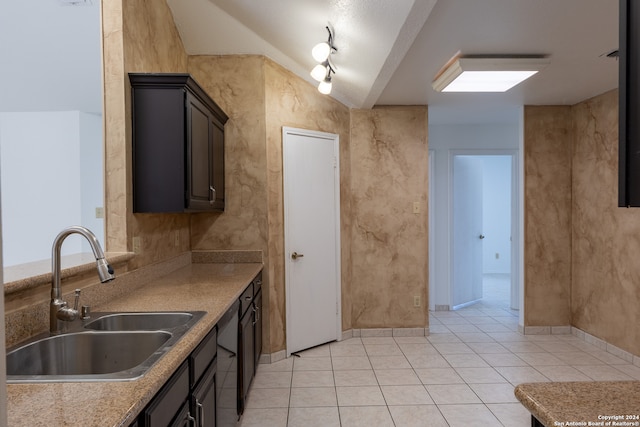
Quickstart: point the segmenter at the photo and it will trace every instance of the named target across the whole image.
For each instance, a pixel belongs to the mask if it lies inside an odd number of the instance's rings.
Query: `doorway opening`
[[[452,282],[451,293],[452,309],[457,309],[481,302],[483,307],[510,310],[518,309],[518,298],[512,298],[512,293],[517,293],[517,282],[512,272],[514,252],[512,236],[515,230],[512,223],[515,222],[516,213],[514,209],[515,163],[514,153],[470,154],[453,152],[451,156],[452,184],[452,216],[453,224],[451,236],[452,258]]]

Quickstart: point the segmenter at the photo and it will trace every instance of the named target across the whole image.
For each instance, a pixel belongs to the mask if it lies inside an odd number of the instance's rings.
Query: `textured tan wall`
[[[572,294],[571,309],[573,325],[618,347],[640,356],[640,311],[640,264],[637,259],[640,252],[640,211],[636,208],[617,208],[618,167],[618,91],[614,90],[574,106],[575,139],[573,165],[573,231]]]
[[[166,2],[162,0],[134,1],[113,0],[102,3],[103,10],[105,109],[105,191],[107,251],[125,251],[132,249],[132,238],[136,236],[141,238],[141,252],[128,266],[134,268],[167,259],[189,250],[189,217],[183,214],[177,215],[132,214],[131,172],[131,128],[130,87],[127,72],[187,72],[187,57]],[[179,232],[180,245],[174,246],[174,232]]]
[[[524,153],[525,193],[524,198],[525,208],[525,228],[524,259],[525,277],[524,292],[525,326],[549,326],[570,325],[571,241],[571,154],[572,130],[571,107],[567,106],[525,107]]]
[[[428,116],[427,107],[382,107],[371,110],[351,110],[351,163],[352,209],[351,249],[352,265],[352,312],[354,328],[428,327],[427,293],[428,283],[428,152],[427,134]],[[414,307],[414,296],[421,296],[422,307]],[[413,214],[413,204],[416,200],[420,205],[420,214]]]

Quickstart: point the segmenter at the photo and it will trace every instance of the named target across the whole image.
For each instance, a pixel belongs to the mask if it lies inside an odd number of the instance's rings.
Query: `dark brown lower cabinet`
[[[217,332],[215,327],[201,342],[170,378],[138,417],[137,422],[139,427],[179,427],[183,426],[214,427],[216,418],[215,409],[216,351]]]
[[[262,319],[261,312],[262,308],[261,273],[259,273],[243,293],[241,297],[241,309],[238,340],[239,346],[239,360],[240,366],[238,370],[238,412],[241,416],[244,410],[250,386],[258,365],[262,347]],[[250,304],[246,303],[250,300]]]

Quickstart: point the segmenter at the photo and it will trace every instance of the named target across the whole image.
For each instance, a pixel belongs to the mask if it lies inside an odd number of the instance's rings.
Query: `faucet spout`
[[[79,296],[79,291],[76,291],[76,307],[72,308],[67,307],[67,302],[62,300],[61,281],[61,260],[60,262],[62,244],[67,237],[72,234],[79,234],[86,238],[90,245],[96,260],[96,268],[101,282],[104,283],[115,279],[114,271],[105,259],[104,253],[94,233],[82,226],[71,226],[61,231],[54,240],[52,250],[52,283],[50,309],[50,334],[55,335],[60,333],[60,326],[59,321],[73,321],[78,316],[77,303]]]

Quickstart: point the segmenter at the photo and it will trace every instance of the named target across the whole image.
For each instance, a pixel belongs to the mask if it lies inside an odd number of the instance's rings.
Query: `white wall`
[[[50,259],[53,240],[62,229],[71,225],[82,224],[84,216],[90,215],[87,211],[92,210],[95,217],[95,206],[102,206],[102,194],[101,117],[75,111],[65,112],[12,113],[0,113],[0,170],[2,183],[2,214],[4,267],[39,260]],[[62,249],[62,255],[83,252],[82,239],[75,235],[67,240]],[[99,195],[99,204],[94,200],[90,200],[91,205],[83,209],[82,196],[95,194]],[[91,227],[101,241],[104,226],[91,220]]]
[[[450,218],[452,217],[450,195],[451,182],[450,157],[455,150],[459,154],[477,154],[490,155],[501,154],[514,150],[518,150],[518,143],[520,139],[520,123],[515,121],[511,123],[483,124],[447,124],[429,123],[429,148],[433,156],[433,170],[430,177],[434,180],[434,192],[430,199],[430,207],[433,215],[434,227],[431,231],[430,236],[433,240],[433,261],[429,268],[433,270],[433,283],[429,297],[430,309],[447,308],[451,306],[450,286],[451,276]]]
[[[483,274],[509,274],[511,267],[511,181],[511,156],[481,156],[483,176],[483,233],[486,237],[483,241]]]

